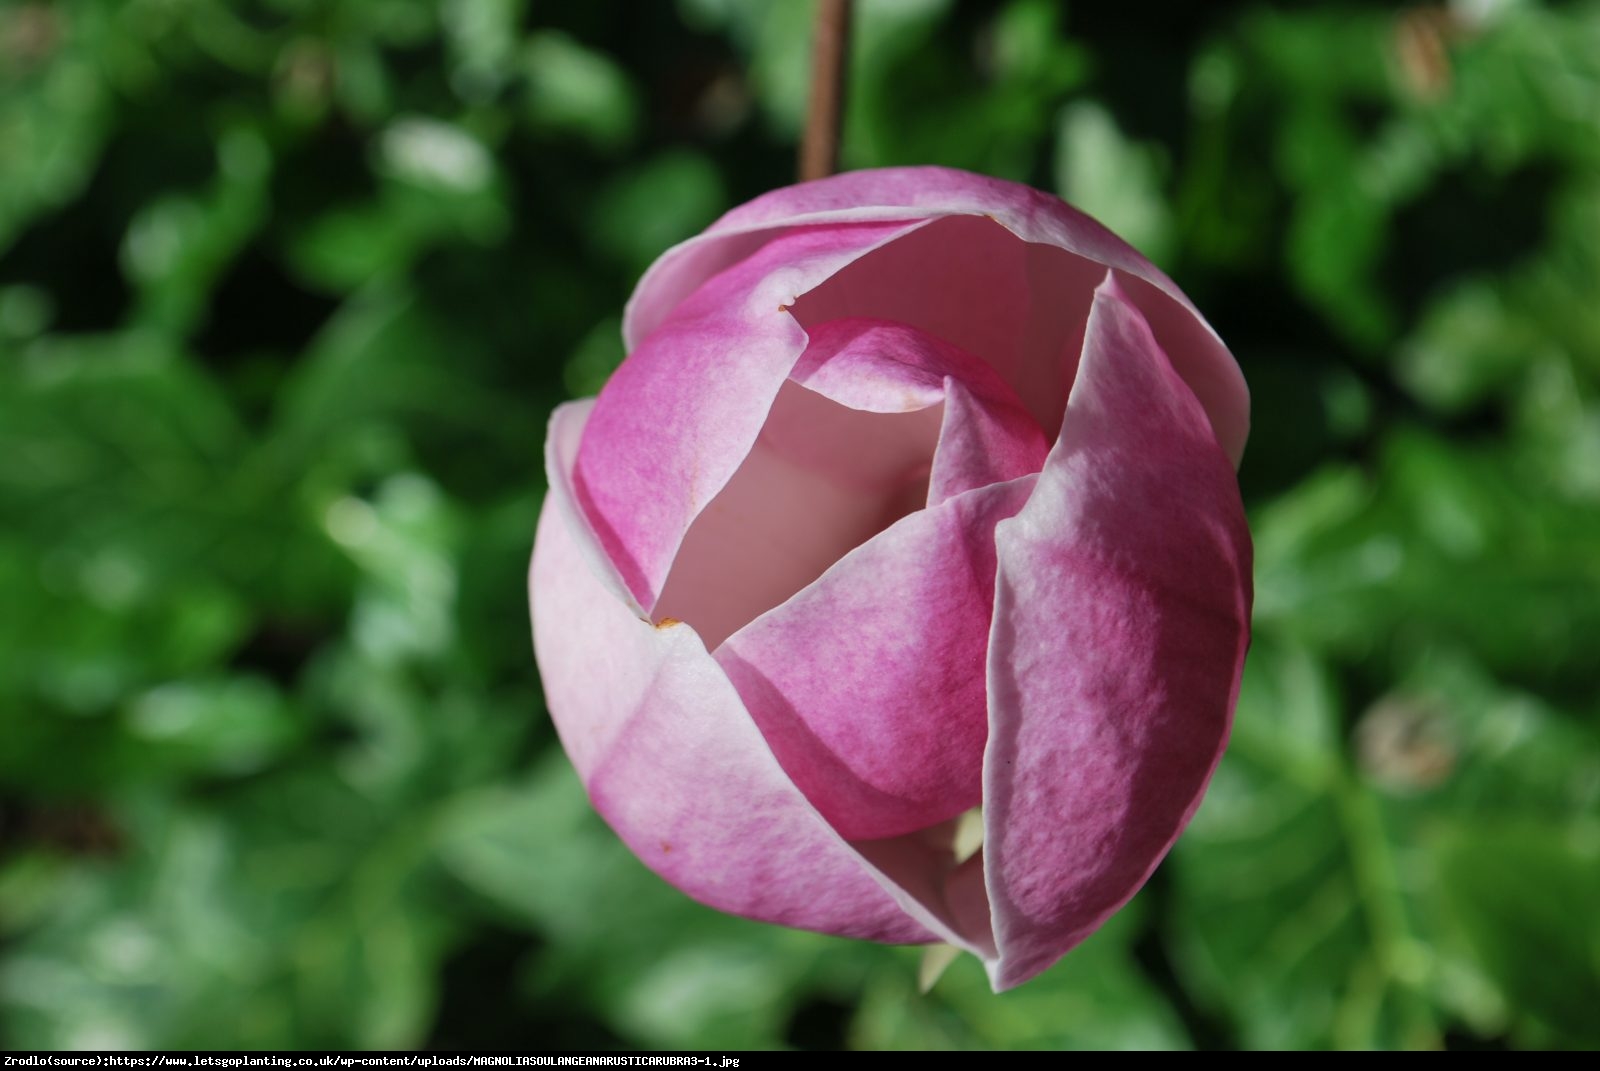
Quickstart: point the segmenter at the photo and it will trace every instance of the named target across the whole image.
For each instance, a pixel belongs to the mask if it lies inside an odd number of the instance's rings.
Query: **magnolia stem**
[[[811,88],[806,125],[801,145],[798,166],[799,178],[803,181],[832,175],[837,169],[845,87],[852,0],[818,0],[815,26]]]

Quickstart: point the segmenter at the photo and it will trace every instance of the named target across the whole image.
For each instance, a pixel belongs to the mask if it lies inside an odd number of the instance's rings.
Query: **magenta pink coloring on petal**
[[[1251,589],[1249,536],[1233,473],[1248,433],[1248,394],[1236,363],[1184,295],[1133,248],[1055,197],[998,180],[932,166],[849,173],[760,196],[662,256],[639,283],[624,322],[630,355],[596,401],[565,404],[552,417],[546,455],[550,485],[529,573],[535,642],[552,718],[597,809],[643,861],[694,898],[737,915],[883,941],[947,941],[982,958],[997,990],[1027,981],[1083,939],[1141,887],[1194,811],[1227,738],[1248,636]],[[981,805],[984,843],[970,858],[953,852],[957,823]]]
[[[1248,637],[1251,544],[1231,467],[1210,433],[1204,413],[1157,345],[1141,313],[1110,275],[1096,296],[1064,430],[1025,509],[997,530],[999,560],[993,633],[989,647],[990,734],[985,762],[985,854],[999,960],[990,969],[998,989],[1015,985],[1048,966],[1095,928],[1138,889],[1188,820],[1225,745]]]

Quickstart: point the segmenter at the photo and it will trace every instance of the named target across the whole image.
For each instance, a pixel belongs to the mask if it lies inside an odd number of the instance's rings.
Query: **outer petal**
[[[980,804],[982,796],[982,760],[987,724],[984,672],[995,569],[993,528],[1023,507],[1035,479],[1031,476],[1009,483],[978,489],[904,518],[842,559],[808,587],[729,637],[716,654],[788,775],[841,834],[852,840],[890,838],[936,825]]]
[[[687,624],[658,628],[635,614],[594,571],[593,534],[573,523],[559,467],[572,463],[557,441],[550,453],[555,467],[549,500],[541,516],[530,578],[536,650],[552,717],[596,807],[642,860],[689,895],[724,911],[792,926],[885,941],[915,942],[933,939],[929,931],[906,914],[882,879],[828,827],[779,767],[722,671]],[[553,440],[581,425],[583,407],[564,407],[553,424]]]
[[[599,395],[580,452],[573,482],[578,501],[632,595],[647,611],[653,609],[682,540],[697,515],[723,487],[753,446],[769,409],[805,344],[805,333],[786,309],[795,298],[870,250],[908,230],[903,222],[796,229],[776,236],[753,255],[703,283],[633,351]]]
[[[985,865],[999,958],[989,969],[997,990],[1019,984],[1056,960],[1138,890],[1196,807],[1226,739],[1248,637],[1251,547],[1235,480],[1193,396],[1168,363],[1138,309],[1110,276],[1097,295],[1064,430],[1025,509],[996,532],[999,561],[989,667],[990,733],[985,761]]]
[[[666,252],[645,275],[629,303],[624,329],[630,347],[646,335],[706,278],[749,255],[775,230],[790,226],[890,220],[928,220],[959,216],[989,217],[1025,242],[1055,248],[1125,273],[1125,291],[1146,316],[1158,340],[1204,408],[1217,439],[1236,465],[1248,433],[1249,395],[1236,363],[1204,319],[1171,280],[1139,253],[1090,218],[1050,195],[1013,183],[946,168],[916,167],[852,172],[771,192],[729,212],[706,232]],[[961,338],[945,337],[989,359],[992,355]],[[1035,314],[1046,317],[1059,310],[1059,303],[1046,303]],[[880,308],[867,314],[905,319]],[[1018,367],[1042,368],[1036,361]],[[906,293],[928,293],[908,286]]]
[[[563,403],[553,411],[548,427],[544,453],[544,462],[550,490],[543,509],[557,511],[565,525],[575,531],[587,531],[588,525],[574,481],[575,465],[583,433],[595,403],[593,398]],[[641,620],[648,619],[597,539],[580,540],[580,550],[590,571],[612,596],[625,605]]]

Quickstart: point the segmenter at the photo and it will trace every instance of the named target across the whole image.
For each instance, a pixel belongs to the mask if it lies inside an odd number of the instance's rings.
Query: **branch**
[[[811,89],[806,126],[801,144],[798,166],[799,178],[803,181],[832,175],[837,169],[840,134],[844,104],[852,0],[818,0],[815,27]]]

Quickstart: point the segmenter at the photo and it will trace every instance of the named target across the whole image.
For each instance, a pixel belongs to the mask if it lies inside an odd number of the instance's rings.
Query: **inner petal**
[[[791,312],[807,329],[833,319],[865,317],[900,321],[981,358],[1010,386],[1052,441],[1060,426],[1083,340],[1083,328],[1095,288],[1104,277],[1106,267],[1057,247],[1024,242],[994,220],[980,216],[955,216],[935,221],[864,255],[794,302]]]
[[[1050,445],[1043,431],[1008,384],[985,362],[965,350],[907,324],[883,319],[847,318],[809,326],[807,348],[791,374],[791,379],[849,408],[884,413],[922,409],[944,401],[943,425],[932,468],[927,504],[931,507],[965,491],[1006,481],[1041,470]]]
[[[784,383],[753,449],[727,484],[699,514],[683,542],[654,611],[655,620],[676,619],[693,625],[708,649],[716,649],[726,637],[808,585],[848,552],[924,504],[942,420],[941,404],[910,412],[872,413],[849,408],[792,382]]]

